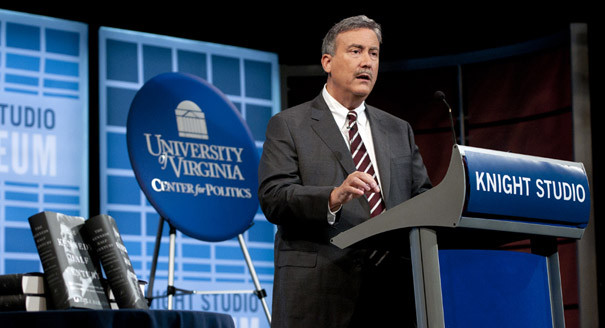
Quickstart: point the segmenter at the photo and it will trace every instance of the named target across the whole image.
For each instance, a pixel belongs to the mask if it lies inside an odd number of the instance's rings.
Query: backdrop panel
[[[266,124],[271,116],[279,110],[280,99],[279,88],[278,59],[276,54],[215,44],[103,27],[99,32],[99,79],[100,183],[101,211],[112,215],[116,220],[138,276],[148,280],[150,271],[159,216],[140,190],[129,162],[126,140],[126,122],[130,106],[136,93],[147,81],[161,73],[176,72],[192,74],[207,81],[220,90],[237,107],[252,133],[258,153],[262,150]],[[192,290],[254,290],[253,284],[237,240],[229,240],[218,243],[205,242],[177,233],[175,280],[175,287]],[[253,294],[218,294],[214,295],[192,295],[175,297],[174,308],[231,313],[238,324],[263,327],[267,322],[259,299]],[[254,226],[243,235],[261,283],[270,296],[273,276],[273,250],[274,226],[268,223],[259,208],[254,219]],[[168,228],[164,227],[154,290],[156,296],[166,294],[168,255]],[[166,298],[153,301],[152,308],[167,308],[167,302]]]
[[[0,10],[0,274],[43,270],[27,219],[31,215],[44,210],[60,212],[70,215],[88,216],[88,28],[85,24],[45,17]]]

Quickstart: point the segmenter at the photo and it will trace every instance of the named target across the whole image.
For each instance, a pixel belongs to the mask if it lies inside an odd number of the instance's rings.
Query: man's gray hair
[[[341,33],[362,28],[372,29],[376,33],[379,43],[382,43],[382,33],[381,26],[373,20],[364,15],[360,15],[347,18],[344,19],[333,26],[324,37],[322,45],[322,55],[324,54],[335,55],[335,41],[337,36]]]

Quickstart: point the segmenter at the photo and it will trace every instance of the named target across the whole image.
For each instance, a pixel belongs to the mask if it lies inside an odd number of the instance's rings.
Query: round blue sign
[[[159,214],[180,231],[189,236],[203,241],[222,241],[234,237],[248,229],[258,208],[257,187],[258,154],[250,131],[236,108],[218,89],[199,77],[181,73],[163,73],[146,82],[133,99],[127,121],[127,143],[130,160],[138,183],[149,201]]]

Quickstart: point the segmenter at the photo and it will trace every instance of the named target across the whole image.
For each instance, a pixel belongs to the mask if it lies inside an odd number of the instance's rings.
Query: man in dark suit
[[[409,258],[393,249],[370,245],[340,249],[330,243],[330,238],[370,218],[383,208],[389,209],[430,188],[431,184],[408,123],[365,103],[375,83],[378,71],[381,31],[380,26],[366,16],[356,16],[344,20],[334,26],[325,37],[321,62],[328,77],[324,88],[319,96],[308,102],[283,111],[273,117],[268,124],[259,170],[259,197],[261,206],[268,220],[278,226],[275,243],[275,271],[273,297],[272,322],[273,327],[354,327],[412,326],[415,320]],[[359,147],[350,145],[350,130],[358,131],[373,168],[360,168],[350,153]],[[354,111],[357,118],[354,123],[346,115]],[[408,242],[399,240],[398,248],[405,249]],[[375,199],[382,200],[374,205]]]

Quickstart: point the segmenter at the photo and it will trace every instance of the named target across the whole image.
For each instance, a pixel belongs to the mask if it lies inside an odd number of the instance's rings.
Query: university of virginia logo
[[[205,120],[205,116],[201,109],[193,102],[188,100],[180,102],[175,111],[179,135],[181,137],[185,137],[199,139],[208,139],[208,134]]]
[[[136,94],[130,108],[127,125],[127,140],[130,159],[138,183],[150,202],[158,212],[185,233],[203,240],[215,240],[235,236],[230,232],[239,233],[248,227],[258,208],[257,190],[258,151],[249,129],[237,109],[218,89],[198,77],[180,73],[163,73],[149,80]]]
[[[148,154],[157,157],[161,170],[171,170],[176,178],[183,176],[189,176],[216,179],[239,180],[246,180],[239,166],[243,161],[242,156],[243,148],[198,142],[194,139],[209,139],[208,131],[204,113],[194,102],[187,100],[181,101],[175,110],[176,125],[179,137],[185,137],[194,140],[174,140],[166,139],[160,134],[143,133]],[[245,188],[217,186],[211,183],[198,184],[176,181],[165,181],[155,177],[151,182],[151,188],[157,192],[171,192],[188,193],[196,196],[200,195],[226,197],[248,198],[252,197],[250,189]]]

